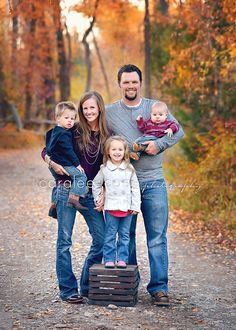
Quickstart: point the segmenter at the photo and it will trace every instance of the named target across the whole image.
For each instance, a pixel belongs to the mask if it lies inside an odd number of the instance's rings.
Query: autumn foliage
[[[181,193],[172,192],[172,205],[200,214],[202,219],[215,220],[227,223],[227,228],[236,228],[233,219],[235,215],[235,183],[232,175],[235,170],[234,122],[236,106],[235,88],[236,80],[236,47],[235,30],[236,8],[234,0],[188,0],[184,1],[150,0],[136,2],[125,0],[82,0],[69,9],[88,19],[86,28],[79,21],[72,31],[68,29],[68,22],[63,10],[67,5],[66,1],[52,0],[34,1],[16,0],[7,2],[0,0],[0,44],[0,120],[8,117],[8,102],[14,102],[26,127],[35,129],[40,127],[32,125],[32,120],[53,119],[55,103],[63,99],[72,99],[76,102],[86,89],[96,89],[103,95],[107,103],[120,97],[116,79],[117,71],[122,64],[135,63],[150,74],[145,81],[150,90],[148,94],[165,102],[184,128],[185,136],[179,144],[181,148],[181,157],[173,155],[173,162],[169,162],[165,168],[169,178],[180,185],[184,183],[192,187],[183,189]],[[144,24],[149,24],[148,28],[150,40],[146,40],[144,34]],[[144,22],[145,5],[149,5],[148,19]],[[151,61],[144,61],[148,52]]]
[[[235,154],[236,150],[235,141],[235,125],[232,123],[225,124],[218,120],[208,134],[204,135],[196,134],[196,136],[200,146],[198,151],[199,155],[199,162],[190,162],[183,156],[179,158],[173,158],[169,167],[169,179],[174,189],[170,190],[171,200],[174,205],[187,211],[197,213],[196,217],[204,221],[220,222],[226,225],[226,228],[234,233],[234,237],[236,237],[236,186],[235,173],[236,167]]]

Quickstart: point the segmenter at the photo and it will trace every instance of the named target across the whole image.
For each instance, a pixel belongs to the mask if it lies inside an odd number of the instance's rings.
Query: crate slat
[[[89,304],[97,305],[106,306],[110,304],[114,304],[118,306],[133,306],[137,303],[138,289],[138,267],[135,265],[127,265],[127,268],[123,269],[113,268],[111,269],[105,268],[105,266],[101,264],[97,265],[97,264],[91,267],[89,271],[89,292],[88,296],[89,300]]]
[[[94,300],[112,301],[131,301],[135,300],[135,297],[131,295],[123,296],[125,295],[118,296],[120,295],[109,295],[89,294],[88,298]]]
[[[103,294],[124,295],[130,295],[130,294],[134,295],[138,292],[137,287],[133,289],[119,289],[115,288],[111,289],[107,288],[108,289],[94,288],[90,288],[89,293],[94,294]]]
[[[90,281],[95,282],[107,281],[108,282],[120,282],[125,283],[125,282],[129,283],[133,283],[137,281],[138,277],[139,276],[126,276],[128,277],[120,276],[114,276],[96,275],[90,275],[89,278]]]

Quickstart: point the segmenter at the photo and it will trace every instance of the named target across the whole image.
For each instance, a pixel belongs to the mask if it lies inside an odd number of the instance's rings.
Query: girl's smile
[[[125,151],[123,143],[119,141],[115,140],[111,142],[109,151],[109,155],[112,162],[113,163],[119,165],[122,161],[124,158],[124,153]]]

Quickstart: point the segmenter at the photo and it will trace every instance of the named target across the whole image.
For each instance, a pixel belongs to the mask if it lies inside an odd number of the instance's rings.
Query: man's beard
[[[135,100],[137,96],[137,91],[134,96],[128,96],[125,92],[125,98],[130,101],[131,101]]]

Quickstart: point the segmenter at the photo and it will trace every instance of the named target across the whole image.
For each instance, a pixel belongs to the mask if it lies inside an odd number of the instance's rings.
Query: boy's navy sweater
[[[76,154],[73,147],[73,139],[72,141],[73,134],[71,130],[68,130],[63,128],[59,126],[57,126],[47,132],[46,135],[46,151],[52,161],[54,161],[59,164],[63,166],[74,166],[76,167],[80,165],[80,163],[79,159]]]

